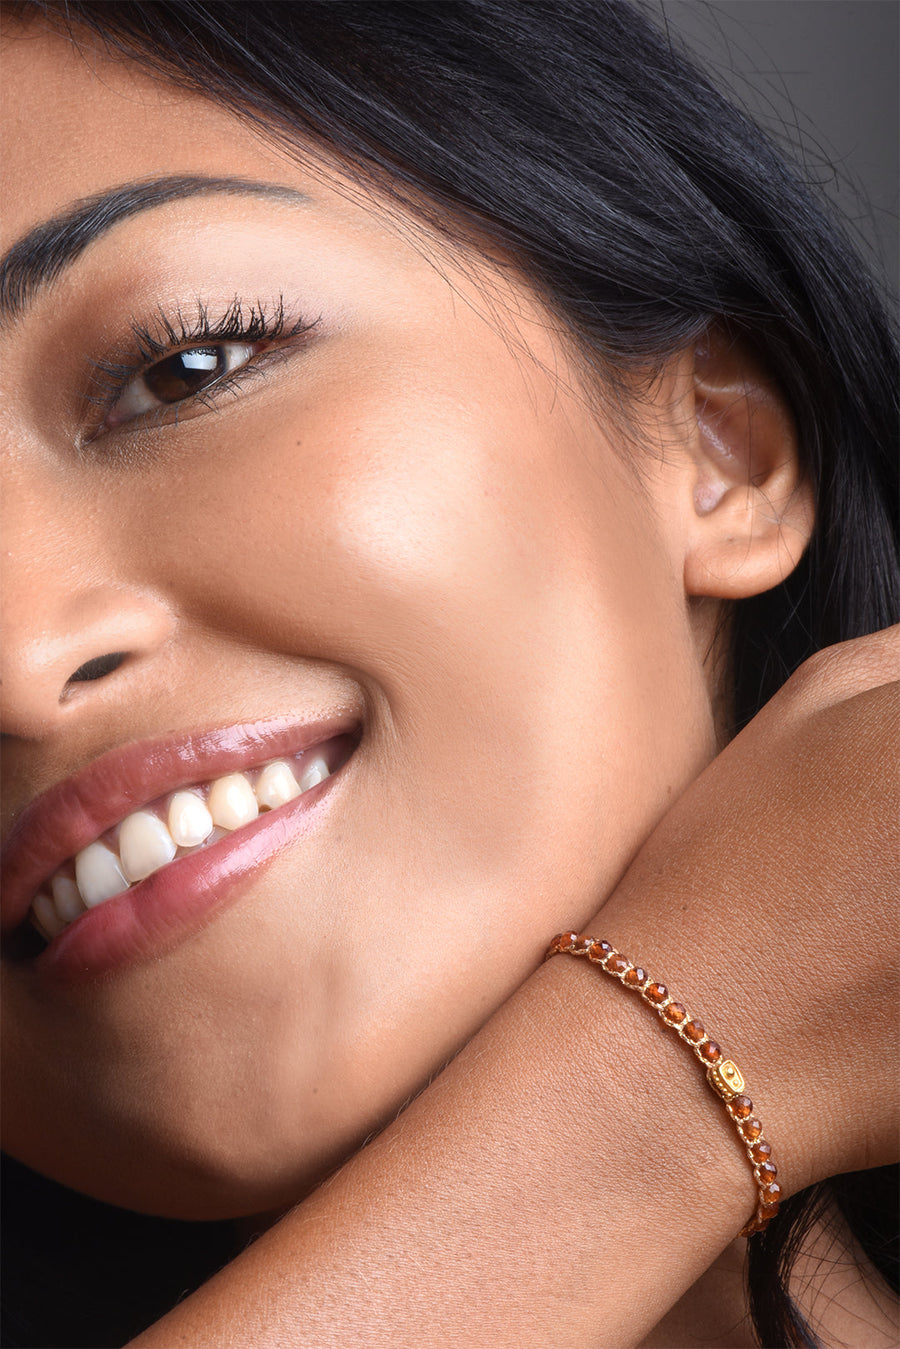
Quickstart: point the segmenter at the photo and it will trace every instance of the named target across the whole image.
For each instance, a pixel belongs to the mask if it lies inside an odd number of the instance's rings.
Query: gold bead
[[[745,1082],[737,1066],[730,1060],[724,1060],[712,1065],[707,1072],[708,1082],[725,1101],[744,1092]]]

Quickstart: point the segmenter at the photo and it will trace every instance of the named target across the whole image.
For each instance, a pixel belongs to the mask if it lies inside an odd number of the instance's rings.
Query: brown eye
[[[226,376],[249,364],[264,346],[260,341],[255,343],[224,341],[213,344],[188,348],[165,357],[129,381],[107,415],[103,427],[107,430],[152,412],[174,406],[211,388]]]
[[[143,377],[144,385],[151,395],[162,403],[173,403],[193,395],[229,371],[223,347],[208,347],[188,350],[174,354],[148,370]]]

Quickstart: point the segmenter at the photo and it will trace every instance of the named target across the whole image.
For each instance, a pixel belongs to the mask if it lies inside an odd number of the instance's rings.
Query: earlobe
[[[794,569],[809,541],[813,523],[813,494],[801,463],[796,426],[788,402],[763,364],[744,344],[719,328],[712,328],[694,352],[693,387],[694,407],[692,496],[685,561],[684,588],[688,595],[737,599],[760,593],[780,583]]]

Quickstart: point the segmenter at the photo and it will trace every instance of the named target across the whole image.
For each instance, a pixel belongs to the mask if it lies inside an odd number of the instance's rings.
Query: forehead
[[[165,178],[210,177],[284,186],[308,198],[306,218],[348,242],[377,266],[387,265],[424,280],[423,266],[435,278],[462,290],[480,310],[486,297],[493,322],[505,311],[519,320],[531,315],[543,336],[570,349],[571,335],[548,310],[546,298],[519,266],[490,247],[490,262],[483,243],[468,227],[442,214],[440,232],[347,169],[334,152],[309,138],[292,137],[289,146],[197,92],[186,91],[148,75],[137,62],[108,55],[97,35],[79,31],[77,44],[41,19],[25,23],[2,17],[4,98],[1,102],[0,168],[7,188],[0,224],[0,257],[32,230],[88,199],[124,185]],[[186,201],[177,217],[193,230],[205,215],[212,225],[249,214],[250,201],[219,196]],[[166,216],[151,210],[123,235],[132,266],[146,240],[156,241],[178,207],[166,206]],[[265,210],[271,215],[285,208],[274,200],[255,204],[252,214],[258,230]]]
[[[5,20],[2,170],[7,189],[0,236],[0,251],[4,251],[36,225],[61,213],[77,202],[120,185],[151,178],[207,176],[282,184],[306,193],[319,207],[340,218],[382,229],[389,221],[396,232],[399,215],[374,195],[351,183],[341,172],[339,164],[316,145],[283,150],[270,138],[203,96],[153,79],[133,61],[110,58],[94,35],[85,33],[76,47],[67,36],[38,21],[23,25]]]
[[[164,272],[164,284],[206,288],[205,276],[239,271],[253,294],[274,293],[277,272],[303,265],[303,290],[314,298],[318,271],[341,268],[346,293],[377,292],[382,309],[402,307],[413,324],[417,313],[463,299],[461,310],[505,333],[518,350],[553,369],[575,390],[595,387],[582,368],[579,346],[540,290],[511,259],[489,260],[480,240],[460,225],[452,240],[345,170],[338,157],[310,139],[284,145],[203,95],[151,78],[136,62],[107,55],[95,35],[79,33],[78,45],[40,20],[23,25],[5,20],[3,165],[7,204],[0,222],[0,255],[38,227],[89,199],[125,185],[160,179],[219,178],[284,186],[306,197],[308,206],[226,195],[200,195],[131,217],[123,230],[109,230],[78,262],[65,293],[96,309],[101,288],[143,285],[149,294]],[[45,296],[52,304],[59,293],[54,286]]]

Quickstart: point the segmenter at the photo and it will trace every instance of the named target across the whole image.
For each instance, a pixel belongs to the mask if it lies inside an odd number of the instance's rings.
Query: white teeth
[[[195,847],[206,841],[213,829],[213,819],[201,798],[188,790],[175,793],[170,802],[168,813],[168,830],[175,843],[181,847]]]
[[[71,878],[61,875],[56,875],[51,882],[51,887],[55,909],[60,918],[67,924],[73,921],[85,911],[85,907],[83,903],[77,886]]]
[[[50,941],[68,925],[57,913],[53,902],[47,894],[40,892],[33,901],[32,906],[33,913],[44,936]]]
[[[294,799],[302,793],[289,763],[277,761],[267,765],[261,772],[255,786],[255,794],[260,805],[270,809],[274,809]]]
[[[296,761],[280,760],[269,763],[255,774],[255,786],[244,773],[231,773],[209,784],[207,801],[202,798],[203,786],[175,792],[169,800],[165,823],[153,809],[138,810],[122,821],[115,835],[117,852],[99,840],[84,848],[74,859],[75,880],[66,865],[49,882],[52,895],[42,890],[32,902],[30,920],[49,941],[88,910],[119,894],[173,861],[181,849],[193,849],[212,843],[258,818],[260,808],[276,810],[331,776],[327,760],[321,755],[301,761],[303,771],[299,773]]]
[[[299,780],[301,792],[307,791],[330,776],[330,771],[326,762],[322,757],[316,757],[306,764]]]
[[[120,826],[118,845],[121,867],[128,881],[135,882],[145,878],[175,858],[176,845],[162,821],[149,811],[138,811],[126,818]]]
[[[129,884],[115,855],[101,843],[95,842],[84,849],[76,856],[75,863],[76,882],[86,908],[91,908],[127,889]]]
[[[258,803],[248,779],[241,774],[235,773],[222,778],[212,784],[207,803],[208,809],[215,824],[229,830],[234,830],[248,823],[258,816]]]

